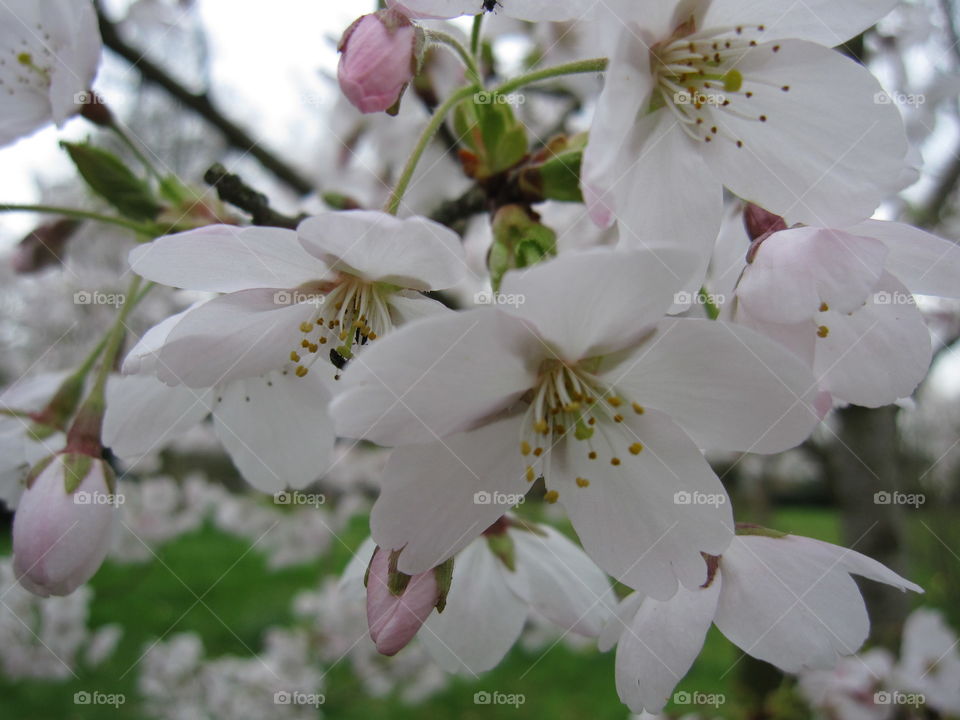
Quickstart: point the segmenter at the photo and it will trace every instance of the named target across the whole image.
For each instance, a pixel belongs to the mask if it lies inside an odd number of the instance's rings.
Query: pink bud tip
[[[416,62],[416,30],[403,13],[392,10],[387,10],[361,17],[345,32],[340,44],[341,56],[338,69],[338,78],[341,89],[352,104],[365,113],[386,111],[397,103],[407,84],[413,79]]]
[[[439,597],[439,588],[434,570],[412,576],[403,591],[396,596],[390,589],[390,553],[378,547],[371,561],[367,583],[367,616],[370,635],[380,653],[391,656],[403,649],[415,636],[436,605]]]

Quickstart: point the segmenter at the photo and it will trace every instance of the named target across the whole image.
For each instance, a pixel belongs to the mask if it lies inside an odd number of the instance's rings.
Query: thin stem
[[[144,152],[140,150],[138,146],[125,130],[114,117],[109,127],[131,151],[137,159],[145,168],[150,173],[159,181],[163,182],[164,178]]]
[[[484,16],[484,12],[474,16],[471,34],[470,47],[470,52],[472,57],[477,58],[479,54],[481,34]]]
[[[450,110],[460,102],[479,91],[479,85],[470,85],[459,89],[446,99],[435,111],[430,121],[424,130],[406,163],[386,205],[384,211],[390,214],[396,215],[399,209],[400,204],[420,160],[429,143],[441,126]]]
[[[427,30],[427,37],[431,40],[437,43],[443,44],[454,50],[464,63],[467,69],[468,79],[475,83],[480,83],[480,77],[479,69],[473,55],[461,44],[457,38],[445,32],[434,30]]]
[[[494,92],[503,95],[530,84],[545,80],[567,75],[600,72],[605,72],[609,61],[605,58],[596,58],[587,60],[577,61],[534,71],[519,76],[499,86]]]
[[[106,345],[100,367],[93,388],[83,406],[90,404],[102,406],[107,381],[112,370],[125,334],[126,320],[132,310],[143,295],[139,292],[142,279],[139,275],[134,275],[129,286],[125,300],[106,339]]]
[[[152,235],[156,234],[154,227],[121,218],[109,216],[85,210],[47,205],[21,204],[0,204],[0,212],[27,212],[55,214],[79,219],[96,221],[129,229],[144,235]]]

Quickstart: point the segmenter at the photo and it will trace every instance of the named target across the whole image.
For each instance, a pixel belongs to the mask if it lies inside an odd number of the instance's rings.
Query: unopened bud
[[[363,113],[389,111],[397,106],[406,87],[414,77],[419,61],[419,47],[421,43],[418,30],[403,13],[393,10],[384,10],[358,18],[345,32],[339,46],[341,54],[338,70],[339,84],[347,99]]]
[[[436,568],[411,577],[395,569],[399,551],[390,552],[377,548],[371,560],[367,576],[367,616],[370,635],[380,653],[389,656],[396,654],[411,641],[432,611],[444,600],[446,593],[441,591]],[[449,579],[445,587],[449,591]]]

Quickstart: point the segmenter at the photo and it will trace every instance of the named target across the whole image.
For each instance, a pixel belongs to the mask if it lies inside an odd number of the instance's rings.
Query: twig
[[[253,225],[295,229],[306,216],[293,217],[282,214],[271,208],[267,196],[251,188],[237,175],[229,173],[223,165],[217,163],[210,167],[204,175],[204,182],[216,189],[220,199],[249,214]]]
[[[237,124],[228,118],[213,105],[206,93],[196,94],[187,89],[162,68],[145,57],[143,53],[122,39],[116,27],[104,14],[102,9],[98,4],[97,12],[103,44],[125,59],[138,71],[145,81],[159,86],[218,129],[230,146],[251,155],[280,180],[302,195],[315,191],[314,185],[289,164],[262,146]]]

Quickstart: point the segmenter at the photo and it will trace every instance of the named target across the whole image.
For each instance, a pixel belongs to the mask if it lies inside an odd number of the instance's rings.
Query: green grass
[[[79,679],[66,682],[0,680],[0,718],[6,720],[91,718],[132,719],[145,717],[136,700],[137,662],[148,643],[175,633],[191,631],[201,634],[208,656],[229,655],[247,656],[260,649],[264,628],[291,623],[290,600],[300,590],[315,587],[323,576],[340,572],[350,557],[348,548],[335,541],[328,555],[320,561],[275,572],[268,571],[263,556],[249,550],[249,542],[207,528],[182,537],[158,550],[160,560],[141,565],[106,564],[92,582],[96,597],[91,609],[91,627],[118,621],[125,631],[117,652],[98,669],[78,669]],[[405,707],[394,697],[368,698],[346,662],[334,667],[326,679],[324,717],[346,720],[389,718],[400,720],[428,717],[492,720],[550,717],[555,720],[588,718],[624,720],[628,713],[616,696],[613,673],[614,653],[576,652],[561,643],[538,654],[515,649],[498,668],[476,681],[456,678],[447,688],[417,707]],[[679,715],[696,709],[706,716],[742,717],[747,697],[745,693],[765,666],[748,660],[714,628],[699,659],[677,690],[725,694],[727,702],[718,708],[669,707]],[[923,603],[952,608],[946,590],[958,564],[917,517],[910,525],[912,578],[930,590]],[[840,536],[836,514],[824,509],[792,508],[776,512],[771,524],[778,529],[836,542]],[[73,705],[74,692],[95,689],[105,693],[125,693],[128,702],[119,709]],[[481,690],[524,694],[525,702],[520,707],[473,704],[473,694]],[[357,517],[340,536],[348,547],[356,548],[366,535],[366,519]],[[924,515],[924,523],[944,534],[953,528],[945,519]]]

